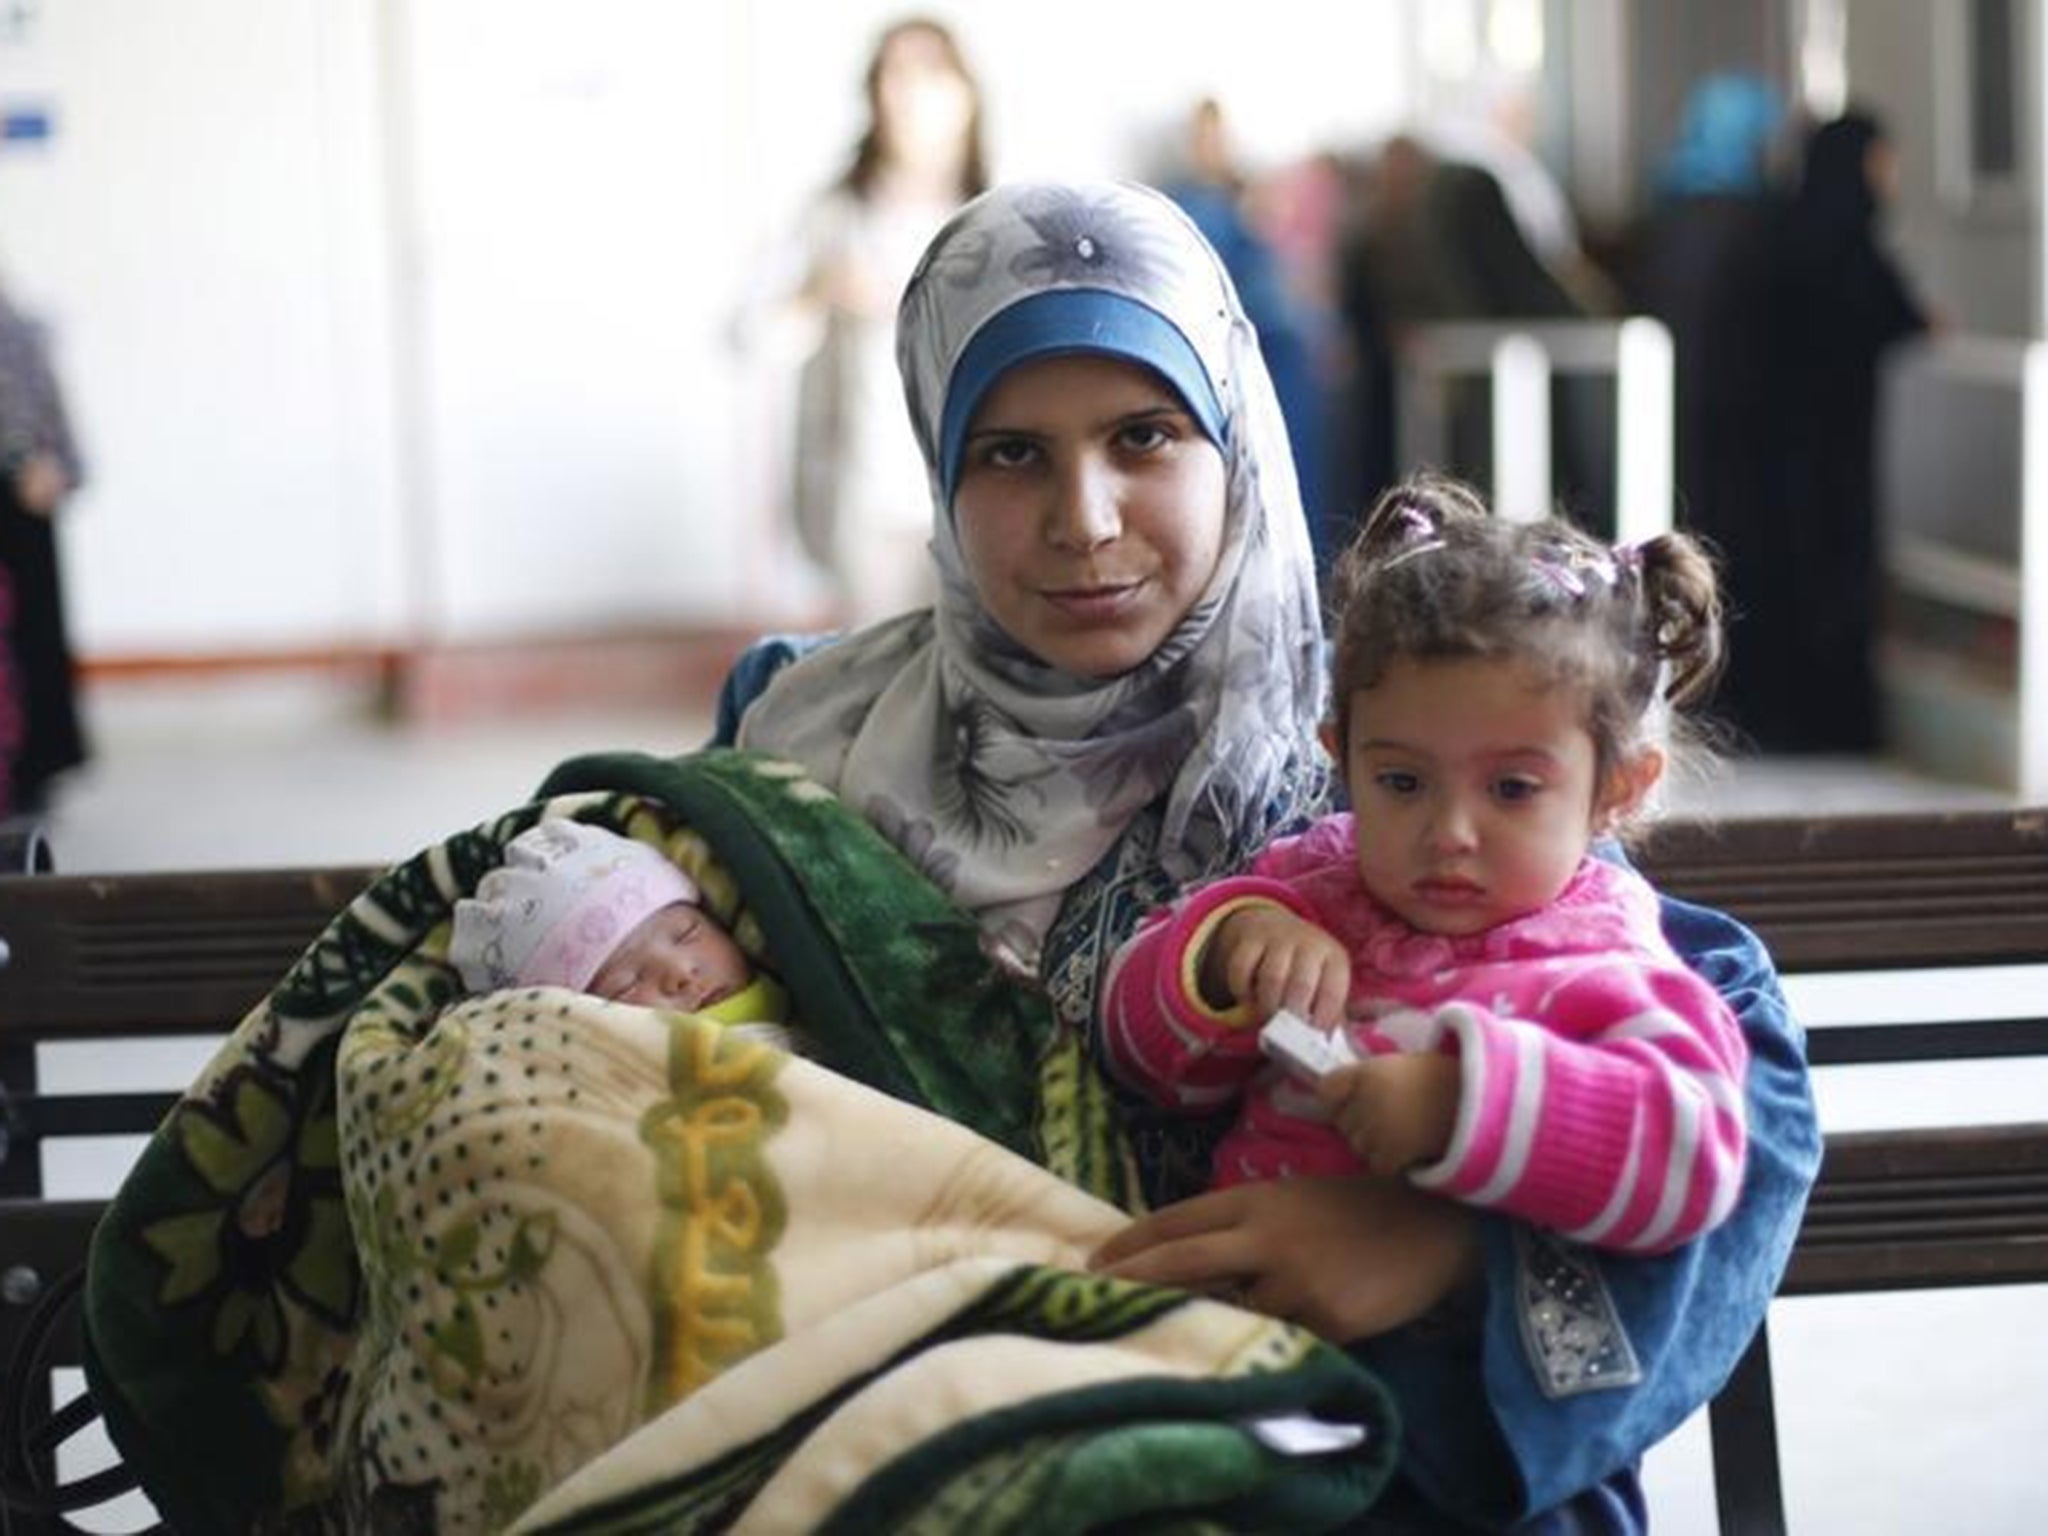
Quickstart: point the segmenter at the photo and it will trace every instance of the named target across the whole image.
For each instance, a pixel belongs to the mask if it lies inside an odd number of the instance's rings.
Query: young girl
[[[1188,1110],[1211,1110],[1242,1092],[1241,1112],[1216,1151],[1215,1183],[1350,1172],[1363,1165],[1610,1249],[1661,1253],[1725,1219],[1740,1187],[1746,1145],[1741,1085],[1748,1058],[1739,1025],[1718,994],[1680,961],[1659,932],[1657,896],[1635,873],[1588,850],[1641,809],[1663,771],[1662,706],[1687,702],[1711,680],[1722,649],[1714,572],[1702,550],[1679,534],[1612,551],[1558,519],[1525,526],[1496,519],[1463,487],[1422,479],[1386,496],[1338,567],[1334,724],[1324,741],[1344,772],[1353,808],[1267,848],[1244,875],[1218,881],[1151,917],[1115,959],[1101,1020],[1108,1060],[1132,1085]],[[1337,1034],[1339,1062],[1318,1081],[1263,1059],[1258,1026],[1284,1007]]]

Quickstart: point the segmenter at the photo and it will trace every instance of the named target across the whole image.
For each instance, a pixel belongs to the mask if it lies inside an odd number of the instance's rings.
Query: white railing
[[[1966,609],[2011,618],[2017,633],[2010,744],[1998,744],[1996,776],[2029,803],[2048,803],[2048,342],[1952,335],[1900,351],[1887,373],[1891,427],[1884,448],[1885,564],[1895,585]],[[1669,332],[1653,318],[1619,320],[1437,323],[1413,328],[1401,356],[1396,449],[1401,470],[1449,465],[1449,387],[1458,379],[1487,379],[1491,401],[1492,500],[1501,515],[1521,519],[1539,516],[1557,501],[1551,450],[1551,380],[1558,374],[1612,376],[1617,400],[1613,449],[1617,539],[1634,541],[1670,529],[1675,511],[1673,356]],[[1992,523],[2000,549],[1990,554],[1926,531],[1924,513],[1938,513],[1945,498],[1966,502],[1979,524]],[[2011,428],[1986,431],[1989,416],[2010,416]]]
[[[1484,376],[1490,380],[1493,484],[1489,489],[1497,512],[1518,520],[1534,519],[1556,504],[1556,490],[1551,462],[1551,379],[1557,373],[1612,375],[1617,398],[1614,448],[1617,539],[1632,542],[1672,528],[1674,503],[1673,359],[1670,335],[1662,324],[1645,316],[1613,321],[1446,322],[1413,327],[1402,354],[1396,450],[1403,471],[1448,463],[1448,386],[1454,379]]]
[[[2048,803],[2048,346],[2036,341],[2026,344],[2022,388],[2022,462],[2018,566],[2016,744],[2016,789],[2029,804]]]
[[[2048,343],[2015,338],[1955,334],[1920,343],[1897,353],[1886,371],[1880,468],[1885,572],[1895,587],[1959,610],[2014,624],[2013,690],[2004,714],[2011,740],[1995,742],[1990,772],[2030,804],[2048,803]]]

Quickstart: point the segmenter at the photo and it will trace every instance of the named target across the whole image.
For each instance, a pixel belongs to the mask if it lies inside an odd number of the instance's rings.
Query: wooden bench
[[[2048,962],[2048,809],[1664,824],[1638,854],[1662,889],[1735,914],[1763,936],[1785,975],[1987,967]],[[2048,1281],[2048,1122],[2019,1125],[1841,1132],[1827,1135],[1821,1170],[1779,1295],[1796,1296]],[[1783,1536],[1786,1528],[1767,1323],[1711,1406],[1714,1477],[1722,1536]],[[1870,1022],[1813,1030],[1807,1057],[1814,1068],[2048,1055],[2048,1019],[2038,1007],[2032,1015],[1923,1023]]]
[[[19,1422],[28,1395],[47,1408],[46,1365],[77,1360],[76,1331],[41,1338],[35,1360],[20,1359],[22,1319],[81,1258],[101,1202],[42,1200],[39,1149],[55,1136],[149,1131],[171,1103],[170,1093],[40,1094],[34,1053],[37,1043],[216,1033],[232,1027],[375,870],[348,868],[121,876],[0,874],[0,1077],[9,1095],[0,1115],[8,1140],[0,1161],[0,1358],[10,1362],[8,1422]],[[1787,974],[2048,962],[2048,810],[1670,823],[1658,827],[1637,858],[1666,890],[1734,913],[1762,934]],[[1781,1294],[1795,1295],[2048,1281],[2048,1125],[1833,1133]],[[1777,1536],[1785,1526],[1766,1328],[1715,1401],[1710,1412],[1719,1524],[1724,1536]],[[1808,1052],[1816,1065],[2048,1054],[2048,1018],[1922,1024],[1875,1022],[1815,1031]],[[91,1415],[85,1403],[32,1446],[0,1445],[10,1486],[51,1485],[49,1442]],[[11,1530],[70,1530],[59,1511],[20,1511]],[[105,1497],[112,1475],[82,1498],[69,1489],[72,1509]]]
[[[63,1138],[150,1133],[169,1110],[175,1091],[55,1093],[42,1090],[38,1045],[222,1035],[279,979],[326,922],[379,872],[375,867],[94,876],[48,874],[48,853],[25,832],[0,843],[7,868],[37,872],[0,875],[0,1235],[0,1489],[34,1490],[0,1515],[0,1531],[76,1532],[65,1512],[89,1509],[133,1485],[123,1472],[58,1486],[54,1451],[94,1417],[83,1398],[68,1413],[50,1419],[49,1370],[81,1363],[76,1317],[60,1288],[76,1281],[103,1199],[45,1200],[42,1151]]]

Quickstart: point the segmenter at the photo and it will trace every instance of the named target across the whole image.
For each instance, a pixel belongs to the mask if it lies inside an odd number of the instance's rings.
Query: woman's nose
[[[1111,468],[1089,455],[1078,456],[1059,478],[1053,505],[1049,512],[1049,538],[1057,547],[1090,550],[1114,540],[1121,531],[1120,480]]]

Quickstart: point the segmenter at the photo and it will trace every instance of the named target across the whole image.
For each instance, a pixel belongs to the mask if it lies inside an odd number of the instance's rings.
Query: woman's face
[[[1896,148],[1888,139],[1876,138],[1871,141],[1864,152],[1864,175],[1874,200],[1880,207],[1888,206],[1897,200],[1901,182],[1901,162]]]
[[[1007,634],[1050,666],[1096,680],[1130,671],[1157,650],[1206,589],[1222,550],[1227,475],[1221,452],[1202,432],[1174,389],[1147,368],[1120,360],[1086,355],[1041,359],[1016,366],[990,388],[967,432],[953,513],[964,561],[985,609]]]
[[[927,29],[912,26],[896,33],[885,43],[874,78],[873,107],[886,147],[892,155],[919,161],[957,151],[970,125],[975,108],[972,86],[960,71],[945,40]]]

